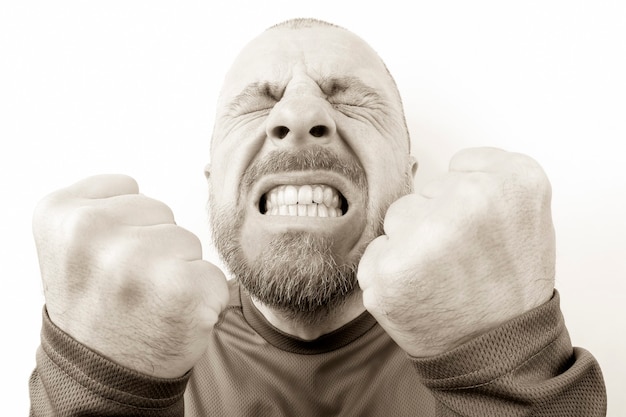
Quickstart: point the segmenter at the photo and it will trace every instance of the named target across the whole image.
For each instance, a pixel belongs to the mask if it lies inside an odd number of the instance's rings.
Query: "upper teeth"
[[[265,214],[272,215],[304,216],[325,217],[337,217],[342,215],[340,195],[338,191],[332,187],[325,185],[280,185],[270,190],[266,195],[266,210]]]

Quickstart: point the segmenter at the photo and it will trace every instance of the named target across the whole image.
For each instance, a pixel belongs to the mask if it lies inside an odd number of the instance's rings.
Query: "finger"
[[[480,171],[485,172],[493,171],[495,167],[508,152],[498,148],[488,147],[480,147],[478,148],[472,148],[464,149],[456,153],[452,158],[449,165],[449,171],[468,172]]]
[[[384,230],[386,235],[390,236],[394,236],[398,233],[404,233],[408,224],[418,224],[422,220],[429,209],[430,204],[430,200],[418,194],[409,194],[393,202],[387,211],[384,222]]]
[[[383,252],[387,245],[388,245],[389,237],[385,235],[378,237],[369,243],[365,251],[360,260],[357,271],[357,278],[360,288],[364,291],[372,286],[377,275],[376,267],[378,263],[378,255]]]
[[[434,199],[439,197],[443,194],[448,192],[455,184],[459,179],[464,174],[459,172],[450,172],[425,184],[419,192],[420,195],[427,199]]]
[[[228,288],[226,276],[217,266],[205,260],[199,259],[187,263],[187,266],[191,271],[189,275],[194,282],[193,287],[201,290],[206,303],[213,308],[217,305],[217,314],[227,307],[230,298]]]
[[[141,194],[125,194],[98,200],[92,200],[94,204],[105,212],[108,217],[113,219],[122,224],[140,226],[145,226],[163,224],[175,224],[174,215],[170,207],[164,203]]]
[[[158,255],[165,257],[170,257],[188,261],[193,261],[202,259],[202,247],[199,238],[191,232],[179,226],[172,224],[160,224],[149,226],[133,226],[130,228],[135,237],[145,250],[149,250]]]
[[[76,198],[95,199],[106,198],[121,195],[138,193],[138,184],[132,177],[120,174],[105,174],[88,177],[74,184],[59,191],[60,196],[71,196]]]
[[[476,172],[495,173],[508,175],[511,174],[516,177],[521,178],[526,178],[529,182],[533,181],[545,189],[549,188],[549,183],[546,175],[543,169],[537,161],[527,155],[520,153],[504,151],[496,148],[474,148],[461,151],[454,156],[450,163],[450,170],[460,172]]]

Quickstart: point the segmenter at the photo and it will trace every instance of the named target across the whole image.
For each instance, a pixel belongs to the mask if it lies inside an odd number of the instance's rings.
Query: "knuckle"
[[[192,233],[172,223],[167,223],[150,226],[137,226],[129,228],[132,239],[136,245],[136,250],[143,253],[147,256],[166,259],[181,259],[185,260],[200,259],[202,255],[202,249],[200,239]]]
[[[509,163],[515,164],[513,165],[522,169],[534,169],[540,167],[536,160],[529,156],[529,155],[517,152],[509,152],[508,155],[508,159],[510,159]]]
[[[198,236],[191,232],[183,228],[174,225],[172,234],[173,233],[177,235],[177,241],[180,242],[179,249],[181,256],[186,258],[197,259],[201,258],[202,254],[202,247],[201,242]]]
[[[533,181],[537,181],[547,179],[545,172],[539,163],[534,159],[527,155],[519,153],[512,153],[507,163],[518,176],[523,178],[527,178]]]
[[[45,196],[38,201],[33,210],[32,218],[33,228],[43,224],[49,223],[56,218],[55,214],[70,202],[72,199],[60,191],[56,191]]]
[[[197,289],[192,286],[186,276],[180,271],[179,267],[167,278],[167,284],[163,283],[163,290],[162,297],[177,308],[193,308],[197,303],[196,299]]]
[[[71,240],[77,239],[81,240],[88,236],[92,238],[92,234],[97,228],[101,227],[106,220],[106,216],[103,210],[98,207],[90,205],[83,205],[70,210],[72,211],[63,218],[63,230],[65,235]]]
[[[550,182],[545,172],[542,168],[538,163],[533,161],[535,165],[529,171],[529,179],[532,183],[532,189],[537,192],[541,196],[545,196],[550,197],[552,191]]]
[[[524,198],[533,200],[537,199],[546,200],[551,198],[552,191],[550,182],[544,170],[537,161],[523,154],[515,154],[515,161],[513,164],[516,168],[513,175],[509,176],[509,186],[515,189]]]
[[[172,210],[168,205],[161,201],[148,197],[144,195],[136,195],[137,200],[137,204],[144,207],[152,212],[157,213],[164,223],[174,223],[174,214]]]
[[[139,191],[139,186],[137,181],[132,177],[128,175],[122,174],[112,174],[107,176],[111,182],[116,181],[119,183],[119,187],[125,191],[123,192],[133,192],[135,193]]]
[[[174,214],[172,209],[166,204],[160,201],[154,200],[156,205],[161,213],[161,214],[167,221],[174,222]]]
[[[461,203],[468,212],[486,210],[491,202],[498,201],[499,186],[497,177],[491,174],[479,172],[473,172],[465,174],[463,181],[459,183],[457,191],[461,197]]]

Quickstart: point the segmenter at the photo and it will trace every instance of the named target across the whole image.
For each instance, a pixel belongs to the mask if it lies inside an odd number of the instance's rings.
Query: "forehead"
[[[272,81],[286,84],[292,76],[295,68],[305,68],[307,75],[314,79],[320,79],[339,76],[355,76],[374,88],[388,89],[391,79],[379,57],[371,47],[359,37],[344,29],[331,27],[312,27],[295,29],[285,28],[277,28],[266,31],[247,45],[236,59],[226,77],[221,95],[224,101],[237,94],[247,85],[254,82]]]

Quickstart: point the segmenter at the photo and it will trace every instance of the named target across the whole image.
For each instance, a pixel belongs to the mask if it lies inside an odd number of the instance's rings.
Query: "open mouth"
[[[273,188],[261,196],[259,203],[259,210],[262,214],[274,216],[324,217],[340,217],[347,213],[348,209],[348,203],[346,199],[338,190],[331,186],[322,184],[303,185],[280,185]]]

